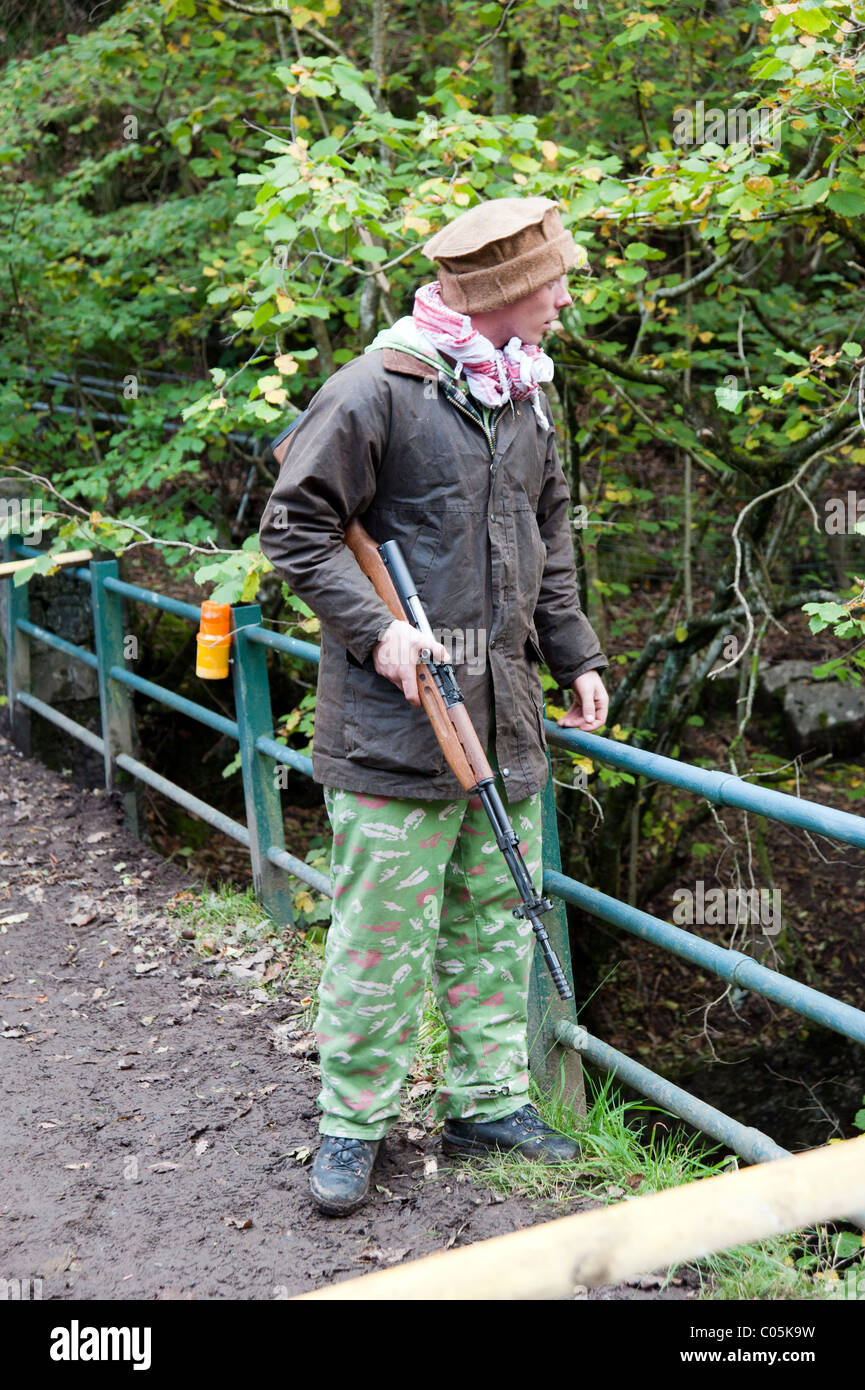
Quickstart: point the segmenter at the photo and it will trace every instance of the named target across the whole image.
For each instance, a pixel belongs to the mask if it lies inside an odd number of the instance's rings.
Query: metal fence
[[[8,583],[6,609],[7,692],[15,742],[25,743],[31,711],[48,720],[103,755],[105,786],[124,795],[128,819],[135,825],[131,779],[137,778],[249,849],[255,891],[275,920],[294,925],[288,875],[331,897],[329,879],[286,850],[279,790],[273,764],[282,764],[311,777],[312,760],[275,740],[266,658],[268,648],[317,664],[319,647],[264,628],[258,604],[233,605],[232,674],[236,718],[230,718],[129,671],[124,655],[123,600],[152,606],[199,624],[200,607],[120,580],[116,560],[95,560],[70,572],[89,591],[93,605],[94,651],[72,643],[28,620],[28,586]],[[565,903],[656,945],[733,984],[755,992],[849,1038],[865,1043],[865,1012],[774,971],[739,951],[726,949],[563,875],[552,776],[543,791],[544,890],[556,904],[546,920],[550,938],[568,976],[573,977]],[[583,1057],[752,1162],[785,1157],[787,1152],[764,1134],[711,1107],[578,1026],[574,1001],[561,1001],[536,950],[529,991],[530,1058],[533,1074],[544,1083],[564,1075],[571,1089],[581,1090],[581,1069],[568,1065],[568,1057]],[[717,804],[732,806],[865,849],[865,819],[787,794],[755,786],[730,774],[715,772],[546,721],[547,741],[628,773],[686,790]],[[139,692],[237,741],[240,751],[246,820],[243,825],[143,763],[135,754],[134,692]],[[30,642],[40,642],[95,669],[98,679],[101,733],[96,734],[30,693]],[[37,557],[40,552],[13,538],[5,543],[8,558]]]

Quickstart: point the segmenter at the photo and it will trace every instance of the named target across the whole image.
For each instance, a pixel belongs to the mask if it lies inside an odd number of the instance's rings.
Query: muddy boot
[[[325,1135],[316,1156],[310,1174],[309,1182],[311,1194],[318,1207],[324,1214],[336,1216],[349,1214],[361,1206],[367,1198],[373,1168],[381,1141],[366,1141],[350,1137]]]
[[[444,1154],[453,1157],[481,1156],[492,1151],[514,1151],[524,1158],[555,1164],[578,1161],[582,1155],[579,1144],[551,1129],[541,1118],[534,1106],[526,1105],[506,1117],[487,1121],[466,1121],[451,1119],[445,1121],[442,1148]]]

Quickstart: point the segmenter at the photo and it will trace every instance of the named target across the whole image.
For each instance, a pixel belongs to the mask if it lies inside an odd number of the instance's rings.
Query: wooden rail
[[[616,1283],[640,1273],[657,1271],[752,1241],[797,1231],[819,1222],[844,1219],[844,1213],[865,1206],[865,1140],[864,1136],[745,1170],[701,1180],[656,1194],[619,1202],[615,1206],[569,1216],[529,1229],[498,1237],[301,1295],[301,1299],[366,1300],[512,1300],[573,1298],[575,1286],[591,1287]]]

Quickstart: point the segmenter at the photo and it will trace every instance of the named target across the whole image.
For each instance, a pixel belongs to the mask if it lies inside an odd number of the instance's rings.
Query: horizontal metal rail
[[[619,1079],[637,1091],[736,1152],[751,1163],[763,1162],[790,1156],[790,1152],[777,1144],[763,1132],[740,1123],[590,1034],[582,1027],[561,1019],[554,1026],[554,1034],[562,1044],[581,1054],[605,1071],[616,1074]]]
[[[762,1131],[740,1123],[590,1034],[582,1026],[560,1019],[554,1025],[553,1031],[559,1042],[575,1051],[652,1101],[718,1141],[750,1163],[758,1164],[791,1157],[790,1151],[780,1146]],[[865,1211],[851,1211],[846,1218],[865,1230]]]
[[[127,754],[119,753],[115,759],[117,765],[224,833],[249,848],[250,842],[249,831],[244,825],[214,808]]]
[[[95,654],[77,644],[72,643],[25,619],[18,619],[15,625],[18,629],[41,642],[93,668],[98,670],[98,660]]]
[[[19,691],[15,699],[99,753],[104,755],[104,740],[81,724],[64,715],[28,692]]]
[[[250,626],[243,629],[246,640],[316,663],[320,663],[321,649],[317,645],[257,626]]]
[[[110,676],[117,681],[190,717],[221,733],[237,740],[239,736],[237,721],[217,713],[198,703],[176,694],[157,684],[137,676],[117,665],[111,665]]]
[[[563,729],[549,720],[545,720],[545,729],[550,742],[615,768],[699,794],[714,803],[734,807],[835,839],[865,849],[865,818],[785,793],[753,785],[731,774],[704,769],[602,737]]]
[[[719,946],[574,880],[555,870],[545,870],[543,878],[544,889],[598,917],[703,968],[740,987],[757,993],[847,1037],[865,1044],[865,1013],[853,1007],[766,967],[740,952]]]
[[[193,605],[115,578],[109,577],[104,580],[105,589],[198,623],[200,619],[200,605]]]
[[[266,857],[270,862],[297,878],[302,880],[328,898],[333,896],[329,879],[319,871],[285,851],[274,847],[269,847]]]
[[[313,775],[312,759],[288,747],[267,736],[259,736],[255,742],[256,749],[267,756],[282,764],[290,766],[310,777]]]

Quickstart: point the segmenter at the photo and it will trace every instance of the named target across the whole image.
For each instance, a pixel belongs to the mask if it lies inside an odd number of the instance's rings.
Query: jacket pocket
[[[540,648],[537,635],[536,629],[532,626],[526,640],[526,649],[530,659],[539,665],[546,665],[544,655]]]
[[[348,664],[346,672],[344,746],[345,757],[351,763],[383,771],[406,774],[437,775],[444,770],[444,757],[425,712],[408,704],[400,689],[375,671],[371,662],[362,666]]]

